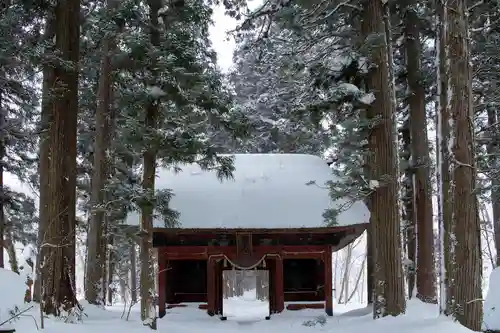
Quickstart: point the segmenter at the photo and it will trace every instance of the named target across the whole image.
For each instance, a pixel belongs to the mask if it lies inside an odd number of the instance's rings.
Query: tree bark
[[[374,258],[373,251],[374,253],[373,244],[373,237],[371,229],[371,226],[368,226],[367,231],[367,247],[366,251],[367,251],[366,257],[367,257],[366,263],[367,271],[366,279],[367,287],[366,285],[367,297],[367,302],[368,306],[373,305],[374,287]]]
[[[24,300],[25,303],[29,303],[32,301],[33,289],[32,291],[33,283],[33,274],[28,274],[26,282],[26,290]],[[33,261],[29,257],[27,260],[26,258],[26,263],[32,271],[33,273],[35,268]]]
[[[405,48],[407,68],[407,82],[410,93],[408,99],[410,114],[411,150],[413,176],[412,184],[415,207],[416,243],[416,262],[415,260],[417,297],[425,302],[432,303],[436,302],[433,222],[432,189],[430,182],[430,163],[425,104],[425,92],[422,77],[420,60],[421,56],[421,47],[418,15],[416,11],[417,5],[415,0],[406,0],[405,38]]]
[[[128,292],[127,288],[130,287],[129,283],[128,274],[130,267],[130,262],[131,261],[122,259],[118,262],[119,268],[119,278],[120,296],[122,303],[125,304],[129,301]]]
[[[345,268],[343,278],[341,294],[340,296],[342,297],[344,304],[347,304],[349,296],[349,288],[350,268],[350,264],[352,256],[352,243],[347,246],[347,250],[345,262]],[[340,300],[339,298],[339,302],[340,304]]]
[[[90,202],[92,211],[89,225],[88,238],[88,253],[85,286],[85,298],[90,304],[104,305],[105,291],[100,289],[103,287],[106,244],[104,235],[107,231],[103,229],[104,221],[104,210],[96,207],[104,203],[104,194],[103,190],[109,173],[109,163],[107,153],[111,140],[111,130],[114,116],[111,105],[112,101],[112,72],[111,61],[112,53],[115,48],[113,36],[107,36],[103,41],[101,65],[97,99],[96,124],[96,132],[94,146],[91,194]],[[107,6],[109,11],[113,9],[117,6],[116,0],[108,0]]]
[[[101,228],[102,232],[100,236],[100,252],[102,260],[100,269],[101,267],[100,277],[101,275],[100,283],[100,287],[102,299],[102,304],[105,305],[107,301],[107,295],[108,285],[107,274],[109,262],[109,253],[110,253],[108,245],[109,240],[108,239],[109,234],[108,223],[108,219],[106,215],[102,221],[104,224]]]
[[[5,123],[7,110],[2,107],[2,101],[3,95],[0,89],[0,268],[3,268],[5,263],[4,254],[4,242],[6,230],[5,211],[4,205],[6,198],[4,187],[4,160],[6,151],[5,148],[5,139],[6,123]]]
[[[79,25],[80,1],[59,1],[55,8],[55,46],[60,58],[66,63],[57,65],[54,69],[54,78],[56,93],[53,103],[52,123],[50,129],[50,145],[51,153],[49,165],[48,200],[48,223],[42,245],[43,251],[42,275],[43,293],[43,310],[46,314],[61,315],[61,310],[70,311],[77,305],[75,290],[75,217],[76,195],[76,153],[78,98]]]
[[[8,257],[9,257],[9,261],[10,269],[14,272],[19,274],[19,266],[15,249],[14,245],[13,238],[12,230],[8,230],[11,228],[7,228],[5,229],[4,242],[4,247],[7,251]]]
[[[403,212],[402,216],[403,222],[403,237],[405,242],[402,249],[406,248],[406,253],[409,263],[405,263],[407,278],[408,297],[411,299],[414,295],[415,288],[416,242],[416,235],[415,230],[416,228],[414,200],[413,173],[413,170],[411,166],[411,134],[409,116],[400,129],[400,133],[402,142],[401,155],[401,159],[405,161],[406,167],[404,170],[402,186],[402,192]],[[408,116],[406,113],[404,116]]]
[[[132,304],[137,302],[137,275],[136,252],[136,248],[135,244],[131,244],[130,255],[130,284],[129,282],[130,288],[130,294]]]
[[[370,221],[373,238],[375,263],[374,282],[374,318],[389,315],[397,316],[405,311],[404,283],[402,271],[400,225],[400,218],[398,208],[398,184],[399,172],[397,166],[397,152],[395,138],[395,106],[393,100],[393,85],[387,83],[391,81],[388,47],[384,19],[387,4],[379,1],[366,1],[363,6],[363,15],[362,32],[365,39],[377,38],[371,51],[370,59],[375,65],[370,70],[366,81],[368,89],[375,94],[376,99],[367,111],[367,116],[373,123],[371,130],[368,137],[370,155],[368,159],[368,166],[371,180],[377,180],[380,184],[369,197],[371,213]]]
[[[454,270],[455,286],[452,299],[454,306],[453,315],[461,324],[474,331],[480,331],[482,318],[481,286],[482,276],[482,262],[480,240],[480,228],[477,199],[475,192],[474,144],[472,122],[473,113],[472,76],[470,62],[468,20],[468,12],[466,0],[451,0],[445,5],[447,30],[447,68],[450,96],[449,114],[450,132],[449,155],[452,190],[452,220],[453,224],[451,249],[454,254]]]
[[[141,300],[141,318],[144,324],[156,330],[156,317],[155,308],[153,304],[153,297],[155,293],[154,286],[154,264],[151,259],[154,255],[152,244],[153,220],[153,203],[144,203],[141,208],[141,251],[140,255],[141,261],[141,286],[140,290]],[[156,150],[152,142],[147,142],[145,151],[143,154],[143,177],[142,186],[146,193],[148,192],[153,193],[155,186],[156,164]],[[150,20],[150,39],[151,43],[154,47],[158,47],[160,43],[159,27],[158,20],[158,12],[162,5],[160,0],[149,0]],[[153,130],[158,126],[158,101],[150,101],[146,107],[145,128]],[[157,71],[154,60],[150,68],[152,75],[152,81],[156,80]]]
[[[48,224],[48,204],[50,199],[48,196],[49,162],[50,150],[50,142],[49,133],[52,120],[52,102],[51,91],[54,84],[54,77],[53,68],[46,64],[43,67],[42,93],[41,110],[41,117],[40,126],[42,130],[42,134],[40,137],[39,160],[38,170],[39,176],[39,222],[37,236],[37,259],[35,265],[36,276],[34,286],[33,300],[37,302],[41,301],[40,288],[41,279],[40,264],[43,257],[41,244],[44,242],[46,229]],[[54,18],[48,17],[45,26],[44,40],[47,42],[52,41],[54,34]],[[48,55],[51,50],[46,50],[45,54]]]
[[[114,243],[114,239],[112,234],[110,234],[109,239],[109,245],[111,245],[111,247],[108,251],[108,259],[107,280],[107,288],[106,290],[107,294],[106,298],[107,302],[107,305],[111,306],[113,302],[113,295],[115,290],[113,287],[113,281],[115,266],[116,263],[113,248],[112,250]]]
[[[153,218],[153,209],[152,204],[147,203],[142,206],[141,224],[140,261],[141,266],[140,275],[141,319],[144,324],[149,326],[153,329],[156,329],[156,317],[155,310],[153,303],[154,288],[153,265],[152,259],[153,255],[152,240]],[[155,176],[156,168],[156,152],[149,148],[143,155],[143,181],[142,186],[147,191],[154,191]],[[151,104],[147,109],[146,114],[146,126],[149,128],[155,128],[157,117],[157,108]]]
[[[333,299],[337,301],[338,303],[337,290],[337,284],[338,277],[337,279],[338,273],[337,275],[338,267],[338,252],[334,252],[333,255],[334,259],[333,270],[333,289],[332,293]]]
[[[364,269],[365,263],[367,258],[366,255],[363,259],[361,266],[361,267],[358,273],[355,281],[356,281],[353,289],[346,301],[346,304],[350,302],[355,294],[358,290],[359,289],[360,281],[362,280]]]
[[[452,223],[450,181],[448,145],[450,132],[448,121],[449,117],[448,94],[448,74],[446,69],[447,55],[447,30],[445,5],[445,1],[437,1],[437,20],[436,24],[438,37],[436,41],[438,45],[436,46],[439,62],[437,80],[438,99],[436,123],[437,132],[436,136],[437,158],[437,172],[436,172],[438,188],[438,210],[440,253],[440,312],[446,315],[450,313],[451,299],[453,292],[454,285],[453,270],[453,254],[450,250],[451,246],[451,235]]]

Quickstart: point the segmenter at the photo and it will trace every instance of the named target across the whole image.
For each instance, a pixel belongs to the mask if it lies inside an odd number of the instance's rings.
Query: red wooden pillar
[[[219,261],[216,265],[216,309],[215,313],[221,316],[223,315],[223,261]]]
[[[158,247],[158,262],[159,266],[158,275],[158,297],[159,317],[161,318],[165,316],[166,312],[166,295],[167,261],[167,257],[165,253],[165,249],[162,247]]]
[[[275,260],[273,259],[268,258],[267,260],[266,258],[266,266],[268,270],[269,275],[269,279],[268,284],[269,284],[268,291],[269,304],[270,310],[270,314],[276,313],[275,298],[276,298],[275,289],[274,284],[275,286]]]
[[[324,254],[324,283],[325,305],[325,311],[328,316],[333,316],[333,301],[332,288],[333,290],[332,281],[333,277],[332,272],[332,250],[331,246],[326,246]]]
[[[275,295],[275,309],[278,313],[283,311],[285,307],[284,304],[284,275],[283,260],[281,256],[278,256],[275,261],[275,273],[274,275],[275,279],[274,283]]]
[[[216,306],[216,281],[215,260],[209,257],[207,265],[207,311],[208,315],[212,316],[215,314]]]

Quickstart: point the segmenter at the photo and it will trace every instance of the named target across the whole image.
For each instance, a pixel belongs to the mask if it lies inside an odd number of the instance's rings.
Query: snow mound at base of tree
[[[83,312],[85,316],[91,317],[95,316],[99,316],[106,309],[102,306],[98,306],[90,303],[87,300],[83,299],[79,299],[81,300],[78,300],[79,305],[83,308]]]
[[[26,287],[25,281],[22,276],[10,270],[0,268],[0,323],[12,317],[11,312],[19,312],[15,309],[23,310]],[[7,328],[8,323],[1,326],[2,329]]]
[[[373,314],[373,310],[372,307],[368,306],[366,307],[364,307],[351,310],[341,314],[341,316],[346,317],[359,317],[371,315]]]
[[[483,330],[491,330],[500,331],[500,267],[496,267],[491,273],[489,280],[489,286],[487,295],[484,304],[483,326]]]

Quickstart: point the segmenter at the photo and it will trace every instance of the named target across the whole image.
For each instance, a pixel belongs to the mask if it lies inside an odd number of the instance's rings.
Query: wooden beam
[[[158,250],[158,263],[159,267],[158,276],[158,299],[159,317],[161,318],[165,316],[166,312],[166,301],[167,265],[167,259],[165,256],[164,248],[160,247]]]
[[[324,254],[324,251],[316,252],[286,252],[285,251],[281,252],[282,259],[322,259]]]
[[[171,260],[207,259],[211,255],[223,254],[232,256],[237,254],[237,246],[163,246],[165,254]],[[307,256],[304,258],[321,258],[321,253],[325,250],[325,245],[300,245],[296,246],[290,245],[286,246],[280,245],[260,245],[253,248],[254,253],[261,255],[271,254],[278,255],[284,254],[288,256],[295,257],[302,255]]]
[[[185,252],[187,253],[171,252],[166,252],[165,257],[169,260],[207,260],[208,258],[208,254],[206,253],[199,253],[195,252],[193,253]]]
[[[332,288],[333,290],[332,281],[333,277],[332,272],[332,250],[330,246],[325,246],[324,259],[324,265],[325,279],[324,283],[325,305],[325,311],[328,316],[333,316],[333,301]]]

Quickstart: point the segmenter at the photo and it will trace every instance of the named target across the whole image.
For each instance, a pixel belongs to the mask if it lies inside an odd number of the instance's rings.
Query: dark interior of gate
[[[166,285],[166,300],[167,304],[175,304],[195,302],[207,302],[207,260],[173,260],[168,262],[166,280],[168,282]]]
[[[339,250],[354,240],[366,229],[366,225],[305,229],[266,230],[261,229],[247,230],[239,230],[222,229],[218,230],[156,229],[153,235],[153,246],[158,249],[159,272],[158,281],[159,289],[158,293],[160,316],[163,316],[167,308],[180,307],[199,302],[200,309],[206,309],[210,315],[222,315],[223,299],[223,271],[234,269],[266,269],[269,274],[269,300],[270,314],[282,312],[284,309],[295,310],[310,306],[314,308],[323,307],[328,315],[332,315],[332,252]]]
[[[166,278],[166,304],[197,303],[202,303],[207,302],[207,260],[173,260],[168,262]],[[283,281],[284,297],[284,302],[312,302],[324,300],[324,265],[321,260],[309,259],[284,259],[283,262],[284,277]],[[269,268],[271,277],[269,281],[273,281],[272,277],[273,273],[272,264],[270,261],[267,267]],[[271,283],[269,295],[274,295],[273,285]]]

